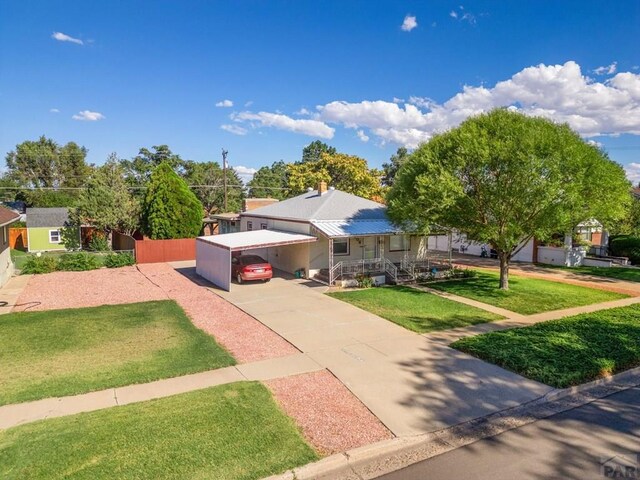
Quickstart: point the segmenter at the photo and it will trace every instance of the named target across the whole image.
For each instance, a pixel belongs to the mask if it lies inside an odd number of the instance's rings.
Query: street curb
[[[370,444],[326,457],[318,461],[288,471],[282,474],[268,477],[262,480],[370,480],[480,440],[526,425],[562,412],[576,408],[625,390],[640,386],[640,366],[613,376],[597,380],[581,385],[564,389],[556,389],[530,402],[440,430],[414,436],[399,437]]]

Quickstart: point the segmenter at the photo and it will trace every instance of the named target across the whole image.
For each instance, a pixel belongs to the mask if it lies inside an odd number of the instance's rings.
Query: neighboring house
[[[199,273],[223,288],[228,288],[231,256],[236,252],[250,252],[263,256],[274,268],[290,273],[300,272],[307,276],[331,283],[342,278],[351,278],[359,273],[374,276],[382,283],[386,277],[397,277],[399,269],[408,262],[427,258],[426,237],[407,235],[391,222],[387,216],[385,205],[328,187],[324,181],[316,189],[298,196],[240,214],[240,232],[227,235],[217,235],[199,238],[197,244],[197,268]]]
[[[75,228],[79,238],[80,234],[80,229],[76,227],[68,227],[69,221],[68,208],[27,208],[26,217],[26,223],[28,239],[28,251],[32,252],[62,250],[66,250],[62,238],[62,231],[66,228]]]
[[[10,225],[20,220],[21,215],[7,208],[0,206],[0,229],[2,230],[0,234],[0,287],[6,283],[13,273],[14,267],[11,258],[9,243],[9,231]]]
[[[213,214],[204,221],[205,225],[210,225],[212,235],[213,234],[222,234],[238,232],[240,231],[240,213],[234,213],[231,212],[227,213]],[[242,212],[246,212],[249,211],[276,203],[279,200],[270,198],[250,198],[243,200]]]
[[[531,239],[513,256],[512,261],[517,262],[540,263],[574,266],[588,264],[587,254],[594,256],[601,256],[605,254],[608,241],[608,236],[601,223],[594,219],[578,224],[572,233],[567,235],[559,241],[565,245],[556,247],[541,245],[537,239]],[[445,251],[451,248],[458,253],[480,256],[482,252],[483,244],[477,242],[469,241],[464,234],[453,233],[450,244],[447,235],[438,235],[430,236],[428,242],[428,249]],[[590,247],[574,245],[574,237],[589,243]],[[603,263],[597,262],[597,266],[607,266]],[[487,245],[483,246],[489,251],[491,247]]]

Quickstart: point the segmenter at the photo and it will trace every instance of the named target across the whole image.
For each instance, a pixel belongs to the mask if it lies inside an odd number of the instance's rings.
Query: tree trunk
[[[499,259],[500,263],[500,290],[509,290],[509,265],[510,257],[507,253],[503,252],[498,252]]]

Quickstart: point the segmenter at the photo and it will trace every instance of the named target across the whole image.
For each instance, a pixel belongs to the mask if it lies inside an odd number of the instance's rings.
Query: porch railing
[[[336,280],[346,275],[354,276],[360,274],[365,275],[371,273],[383,272],[387,271],[386,259],[378,258],[372,259],[346,260],[339,262],[332,267],[329,272],[330,285]]]

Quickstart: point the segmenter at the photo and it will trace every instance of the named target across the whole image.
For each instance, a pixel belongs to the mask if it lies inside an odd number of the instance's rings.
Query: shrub
[[[135,264],[135,257],[130,253],[126,252],[124,253],[111,253],[105,256],[104,261],[104,265],[108,268],[115,268],[133,265]]]
[[[78,253],[70,253],[62,255],[62,256],[59,262],[58,269],[64,271],[85,271],[101,268],[101,263],[96,256],[85,252],[80,252]]]
[[[92,236],[87,246],[87,250],[97,252],[102,252],[110,250],[110,246],[107,238],[104,234],[96,233],[92,235]]]
[[[58,261],[53,257],[47,256],[43,256],[39,257],[34,255],[31,255],[24,264],[21,270],[21,274],[41,274],[55,272],[58,268]]]
[[[19,221],[12,223],[10,226],[10,228],[25,228],[26,226],[26,222],[24,221]]]
[[[610,239],[609,246],[611,255],[615,256],[628,257],[632,264],[640,264],[640,237],[628,236],[621,236]]]
[[[370,288],[375,287],[375,283],[372,277],[361,275],[361,274],[356,276],[356,279],[358,283],[358,287],[361,288]]]

